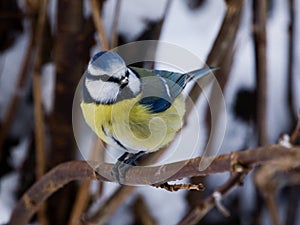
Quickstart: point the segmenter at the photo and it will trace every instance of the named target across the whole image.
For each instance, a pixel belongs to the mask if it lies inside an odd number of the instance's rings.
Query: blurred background
[[[111,49],[120,45],[139,40],[160,40],[177,45],[196,55],[209,66],[221,67],[216,76],[225,98],[227,123],[225,136],[218,154],[223,154],[278,142],[281,133],[290,133],[296,125],[300,107],[300,0],[143,0],[72,0],[1,0],[0,5],[0,165],[0,224],[6,223],[16,202],[31,185],[48,171],[60,163],[83,158],[76,145],[72,125],[72,106],[75,90],[90,58],[97,51]],[[207,178],[193,178],[191,182],[203,182],[206,188],[204,192],[184,191],[173,193],[151,187],[121,187],[116,184],[82,181],[71,183],[51,196],[32,220],[31,224],[177,224],[187,212],[228,179],[229,174],[218,174]],[[226,218],[216,210],[211,210],[198,224],[275,224],[270,215],[270,209],[254,182],[252,173],[245,178],[244,186],[236,189],[224,200],[224,204],[232,215]],[[277,204],[280,220],[277,224],[300,224],[299,186],[283,182],[277,196]],[[200,155],[211,127],[209,109],[203,104],[198,104],[203,139],[198,151],[194,156]],[[141,63],[139,66],[160,68],[158,64]],[[196,100],[199,93],[191,87],[191,96]],[[97,144],[94,153],[103,155],[91,158],[104,157],[105,151],[97,152]]]

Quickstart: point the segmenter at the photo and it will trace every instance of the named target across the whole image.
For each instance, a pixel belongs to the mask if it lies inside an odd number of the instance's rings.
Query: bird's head
[[[83,100],[86,102],[91,102],[105,104],[112,104],[119,101],[132,98],[136,96],[140,93],[141,89],[141,83],[137,73],[127,67],[125,62],[117,53],[108,51],[103,51],[94,55],[91,59],[86,70],[85,75],[83,86]]]

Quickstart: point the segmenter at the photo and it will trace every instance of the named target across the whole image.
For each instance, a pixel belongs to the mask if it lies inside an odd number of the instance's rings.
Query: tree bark
[[[54,59],[56,71],[56,77],[54,109],[49,119],[52,146],[49,155],[49,163],[48,167],[52,168],[56,165],[62,162],[73,160],[76,154],[76,148],[72,126],[72,103],[76,87],[84,70],[84,63],[82,60],[81,46],[85,47],[81,41],[81,35],[83,28],[84,17],[83,16],[83,4],[82,0],[71,1],[65,0],[59,0],[57,4],[57,22],[54,52]],[[49,200],[48,211],[50,224],[64,225],[67,224],[69,213],[73,203],[76,192],[76,188],[74,184],[69,186],[65,189],[58,192]]]

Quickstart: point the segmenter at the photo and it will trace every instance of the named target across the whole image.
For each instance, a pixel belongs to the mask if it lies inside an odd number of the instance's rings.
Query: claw
[[[128,157],[129,152],[128,154],[127,152],[122,155],[117,161],[114,166],[111,172],[112,177],[120,184],[124,184],[126,183],[125,178],[126,173],[132,166],[136,166],[136,162],[139,158],[145,154],[147,154],[143,151],[141,151]]]

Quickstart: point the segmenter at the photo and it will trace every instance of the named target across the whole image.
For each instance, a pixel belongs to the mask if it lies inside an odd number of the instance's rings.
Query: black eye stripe
[[[91,74],[86,74],[86,77],[90,80],[100,80],[106,82],[111,82],[120,84],[122,80],[126,79],[124,78],[129,78],[130,74],[129,70],[126,70],[125,76],[123,76],[120,78],[113,77],[106,74],[97,76],[89,75]]]
[[[120,83],[120,79],[110,76],[104,75],[108,77],[102,78],[102,77],[101,75],[101,80],[115,83]]]
[[[102,75],[100,79],[104,81],[112,82],[117,83],[121,83],[123,79],[124,80],[126,78],[128,78],[130,74],[128,70],[126,70],[125,76],[120,77],[122,78],[117,78],[110,76],[106,75]],[[105,76],[105,78],[102,77]]]

